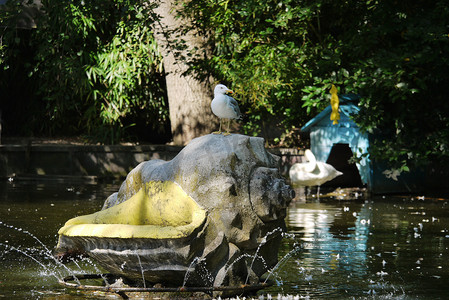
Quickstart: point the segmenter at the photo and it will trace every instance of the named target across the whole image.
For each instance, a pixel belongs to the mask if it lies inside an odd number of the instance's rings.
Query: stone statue
[[[69,220],[59,232],[60,237],[57,249],[61,252],[83,252],[97,260],[108,271],[126,278],[137,279],[174,286],[234,286],[259,283],[260,277],[277,263],[278,249],[282,238],[281,233],[285,228],[286,207],[294,196],[294,192],[285,182],[278,172],[278,158],[265,150],[263,138],[240,135],[215,135],[211,134],[194,139],[171,161],[153,160],[143,162],[130,172],[118,191],[107,198],[101,211],[94,214]]]

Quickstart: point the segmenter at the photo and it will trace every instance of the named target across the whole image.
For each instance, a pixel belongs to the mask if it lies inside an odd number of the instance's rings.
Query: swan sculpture
[[[331,165],[323,162],[317,161],[314,155],[311,150],[307,149],[305,152],[305,157],[308,162],[304,163],[297,163],[293,164],[289,171],[289,175],[291,182],[293,186],[306,186],[310,187],[314,186],[318,186],[317,193],[319,197],[319,190],[320,186],[326,182],[331,180],[338,176],[342,175],[343,173],[337,170]]]

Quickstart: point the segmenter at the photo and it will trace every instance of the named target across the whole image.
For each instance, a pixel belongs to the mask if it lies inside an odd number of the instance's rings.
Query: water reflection
[[[299,233],[304,244],[304,249],[310,251],[310,256],[303,258],[302,264],[306,266],[313,266],[320,269],[324,272],[335,270],[349,272],[354,275],[361,276],[366,274],[366,269],[360,268],[366,264],[367,256],[367,242],[369,233],[370,215],[370,210],[368,205],[353,205],[349,206],[343,205],[339,207],[333,206],[329,204],[313,203],[306,203],[304,204],[295,204],[290,207],[287,221],[290,227],[291,232]]]
[[[349,202],[322,200],[310,200],[300,203],[293,203],[289,209],[287,221],[289,232],[296,234],[296,239],[302,241],[303,251],[295,256],[290,264],[278,271],[278,287],[285,293],[320,298],[372,297],[372,296],[431,299],[446,298],[447,290],[446,284],[449,277],[448,258],[449,235],[447,231],[449,218],[447,202],[429,199],[425,200],[409,197],[405,198],[382,198],[364,201],[353,201]],[[283,250],[288,251],[289,245]]]
[[[331,298],[337,299],[358,298],[446,299],[449,291],[449,209],[447,201],[427,198],[405,197],[390,197],[365,200],[341,201],[323,198],[291,203],[286,221],[291,238],[285,238],[281,246],[280,259],[289,253],[292,257],[269,277],[275,281],[274,286],[259,293],[258,297],[281,294],[314,299]],[[0,221],[23,230],[0,227],[0,298],[13,299],[83,299],[87,297],[95,299],[108,298],[97,294],[87,296],[62,288],[57,282],[51,272],[10,247],[17,247],[31,255],[45,265],[52,265],[51,260],[46,256],[44,247],[22,230],[29,231],[51,249],[57,244],[57,231],[67,219],[99,210],[105,198],[118,189],[118,184],[81,185],[0,183]],[[85,261],[80,264],[70,266],[76,273],[98,272],[93,262]],[[293,251],[298,244],[301,251]],[[56,272],[64,272],[60,267]]]

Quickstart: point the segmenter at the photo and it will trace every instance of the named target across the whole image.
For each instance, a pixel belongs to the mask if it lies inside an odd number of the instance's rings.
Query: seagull
[[[338,176],[342,175],[343,173],[337,170],[331,165],[323,162],[317,161],[314,155],[311,150],[307,149],[305,151],[305,158],[309,161],[305,163],[299,163],[293,164],[289,171],[289,176],[291,181],[294,186],[318,186],[317,194],[319,198],[319,192],[320,186],[326,182],[331,180]]]
[[[216,116],[220,118],[220,124],[219,131],[213,134],[221,134],[222,119],[228,119],[228,124],[226,132],[224,135],[229,135],[230,119],[241,119],[241,113],[237,101],[233,98],[225,94],[232,93],[234,92],[229,89],[223,84],[218,84],[214,90],[214,98],[211,103],[211,107],[212,111]]]

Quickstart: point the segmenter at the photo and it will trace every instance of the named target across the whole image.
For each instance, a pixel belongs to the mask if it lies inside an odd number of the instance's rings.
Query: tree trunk
[[[174,144],[179,145],[185,145],[192,139],[199,136],[210,133],[216,127],[218,119],[211,112],[210,104],[213,97],[213,93],[210,79],[205,81],[200,81],[189,75],[182,75],[188,68],[186,61],[175,57],[175,47],[172,36],[167,37],[167,33],[172,33],[179,29],[187,21],[180,18],[176,18],[176,12],[174,4],[175,0],[161,0],[159,6],[154,10],[161,18],[160,22],[156,22],[155,29],[155,37],[163,55],[169,106],[170,118]],[[185,53],[190,49],[203,47],[203,39],[200,35],[190,32],[181,36],[188,48]]]

